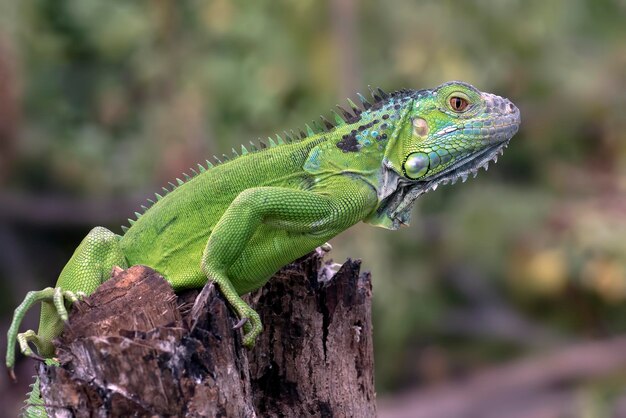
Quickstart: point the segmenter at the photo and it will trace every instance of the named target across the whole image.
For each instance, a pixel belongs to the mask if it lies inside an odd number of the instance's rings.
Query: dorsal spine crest
[[[267,138],[269,146],[259,139],[258,146],[250,140],[249,150],[242,144],[240,154],[232,147],[232,159],[268,149],[286,145],[321,133],[330,131],[334,128],[358,121],[362,112],[370,109],[373,105],[360,93],[356,93],[363,106],[358,106],[348,97],[347,102],[353,112],[353,114],[337,103],[336,108],[340,111],[331,110],[332,122],[322,115],[319,116],[323,126],[316,120],[309,124],[305,124],[305,130],[300,129],[298,133],[291,129],[290,133],[284,131],[282,136],[276,133],[276,141],[271,137]],[[131,227],[138,218],[166,195],[201,174],[215,167],[215,164],[207,159],[205,165],[198,163],[196,169],[190,168],[192,175],[182,173],[184,180],[176,177],[176,183],[168,182],[170,189],[162,187],[163,194],[155,193],[156,200],[146,199],[150,205],[141,205],[143,213],[135,212],[136,219],[127,219]],[[409,90],[403,89],[389,94],[378,88],[374,89],[368,85],[369,92],[376,104],[398,95],[405,95]],[[231,160],[229,156],[223,154],[221,159],[214,155],[213,158],[218,165]],[[124,233],[130,228],[124,225],[121,229]]]

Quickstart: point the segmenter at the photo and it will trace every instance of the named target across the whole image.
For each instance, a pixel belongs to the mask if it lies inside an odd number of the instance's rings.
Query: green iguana
[[[333,112],[334,124],[322,117],[324,127],[307,125],[297,139],[294,133],[268,139],[269,145],[242,147],[240,154],[215,166],[208,161],[183,180],[178,179],[141,214],[119,235],[98,226],[86,236],[60,274],[55,288],[29,292],[15,312],[8,334],[7,366],[12,374],[15,342],[26,357],[50,358],[55,354],[52,339],[61,334],[69,306],[81,296],[92,293],[109,275],[114,266],[148,265],[161,273],[176,290],[202,287],[209,279],[215,282],[241,321],[235,327],[244,327],[243,343],[251,347],[263,328],[258,314],[241,299],[241,295],[261,287],[281,267],[318,247],[334,236],[360,221],[393,230],[409,223],[411,209],[416,198],[442,184],[455,183],[497,159],[519,128],[520,112],[508,99],[479,91],[471,85],[460,82],[450,82],[430,90],[403,90],[388,94],[379,89],[372,91],[372,102],[360,94],[361,108],[349,100],[351,112],[339,106],[339,113]],[[36,302],[42,303],[39,331],[17,332],[24,314]],[[29,343],[33,343],[39,354],[33,352]]]

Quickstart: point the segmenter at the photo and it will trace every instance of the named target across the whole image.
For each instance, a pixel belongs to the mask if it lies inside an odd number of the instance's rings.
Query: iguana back
[[[150,266],[165,276],[175,289],[202,286],[207,280],[200,267],[199,261],[213,228],[234,199],[244,190],[259,187],[278,187],[302,190],[311,190],[315,188],[314,176],[301,169],[312,148],[329,137],[318,134],[298,142],[288,143],[243,155],[209,168],[181,184],[158,200],[135,220],[119,241],[129,265],[143,264]]]

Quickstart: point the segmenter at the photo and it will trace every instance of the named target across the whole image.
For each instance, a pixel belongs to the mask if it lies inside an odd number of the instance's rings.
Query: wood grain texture
[[[232,329],[237,320],[213,285],[175,295],[165,280],[149,267],[137,266],[117,272],[92,295],[74,306],[67,328],[57,342],[57,353],[62,367],[55,368],[39,367],[43,394],[51,417],[130,416],[321,417],[376,416],[373,380],[373,356],[371,314],[371,282],[368,274],[359,274],[360,262],[348,260],[331,281],[322,283],[317,280],[322,261],[318,254],[312,253],[283,269],[263,288],[248,297],[263,319],[265,330],[252,351],[241,346],[241,331]]]

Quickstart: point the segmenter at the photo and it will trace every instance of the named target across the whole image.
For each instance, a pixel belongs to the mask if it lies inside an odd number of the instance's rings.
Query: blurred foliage
[[[220,154],[247,140],[300,126],[344,98],[347,89],[363,89],[369,83],[388,89],[429,87],[454,78],[511,98],[522,110],[523,126],[499,164],[467,184],[447,187],[418,201],[411,228],[392,232],[359,225],[334,240],[334,258],[361,257],[374,276],[377,383],[381,389],[395,389],[407,383],[437,381],[559,341],[617,334],[626,328],[626,94],[626,2],[617,0],[383,1],[232,1],[224,0],[173,2],[165,0],[127,2],[94,0],[5,0],[0,7],[0,23],[4,54],[16,63],[12,81],[19,89],[21,121],[14,139],[16,152],[11,171],[0,182],[4,190],[76,196],[116,196],[154,190],[206,156]],[[480,308],[494,303],[528,326],[519,331],[517,340],[481,323]],[[588,406],[614,389],[594,386],[580,399]],[[479,326],[459,329],[449,315],[455,312]],[[42,282],[51,283],[55,274],[52,270]]]

